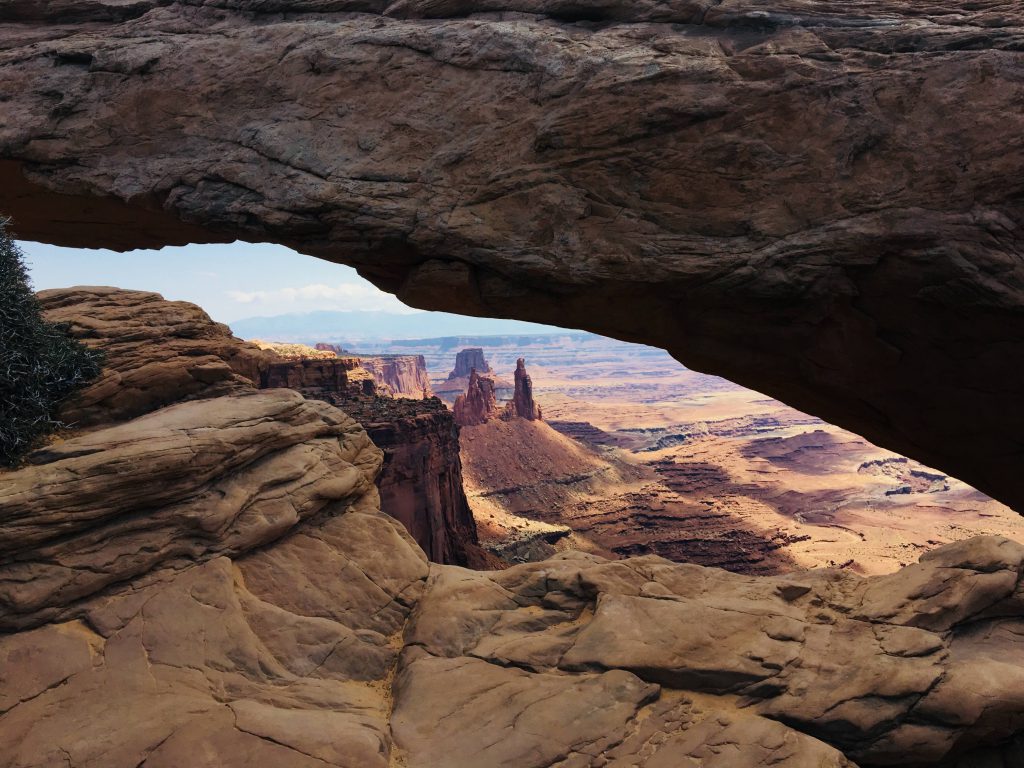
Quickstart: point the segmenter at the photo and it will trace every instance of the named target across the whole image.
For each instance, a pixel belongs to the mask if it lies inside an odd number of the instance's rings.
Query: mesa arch
[[[1024,364],[1024,9],[1005,1],[836,4],[812,0],[641,0],[400,0],[390,5],[367,0],[16,0],[0,6],[0,210],[13,216],[20,237],[65,245],[122,249],[237,239],[280,242],[308,254],[346,263],[415,306],[568,325],[664,347],[689,367],[726,376],[950,472],[1024,512],[1024,411],[1019,400]]]

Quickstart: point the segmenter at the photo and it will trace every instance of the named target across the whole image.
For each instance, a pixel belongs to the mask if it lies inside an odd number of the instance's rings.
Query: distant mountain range
[[[503,335],[538,335],[576,333],[561,328],[512,320],[473,317],[437,312],[402,314],[374,311],[317,311],[265,317],[253,317],[230,322],[230,326],[236,335],[246,339],[257,338],[270,341],[298,342],[310,344],[318,342],[337,343],[344,347],[357,346],[359,341],[382,340],[422,339],[426,337],[473,337]]]

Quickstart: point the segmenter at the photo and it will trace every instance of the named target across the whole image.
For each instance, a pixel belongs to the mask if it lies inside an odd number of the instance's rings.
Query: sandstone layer
[[[202,309],[191,303],[166,301],[157,293],[125,290],[111,287],[80,287],[41,291],[38,295],[45,319],[66,325],[70,335],[104,354],[104,365],[100,377],[63,406],[61,419],[76,426],[107,424],[137,416],[177,401],[240,392],[257,386],[273,355],[234,337],[227,326],[213,322]]]
[[[381,495],[381,510],[403,522],[431,560],[436,562],[484,567],[494,565],[494,561],[480,550],[474,521],[464,492],[457,426],[452,415],[439,399],[433,398],[399,398],[378,394],[376,378],[364,366],[363,358],[341,358],[327,360],[313,359],[272,362],[262,379],[262,386],[294,388],[308,398],[325,401],[345,410],[369,432],[374,443],[385,452],[383,467],[377,481]]]
[[[377,391],[375,379],[361,364],[361,360],[351,358],[341,358],[280,360],[270,363],[261,378],[260,385],[265,388],[289,388],[298,390],[311,397],[335,393],[343,393],[350,397],[373,396]]]
[[[457,396],[452,409],[455,421],[461,427],[482,425],[498,415],[494,381],[490,377],[480,376],[474,367],[469,376],[466,391]]]
[[[436,398],[415,400],[382,397],[353,399],[342,393],[338,395],[318,395],[346,411],[364,427],[375,445],[384,451],[384,464],[378,480],[382,510],[402,522],[432,562],[480,568],[502,567],[501,561],[485,552],[480,546],[475,521],[464,490],[458,428],[451,412]]]
[[[703,766],[707,768],[905,766],[1019,766],[1024,710],[1021,668],[1024,548],[1005,539],[979,538],[945,547],[895,575],[865,579],[835,570],[756,579],[649,557],[614,562],[576,553],[491,574],[429,564],[400,523],[378,511],[372,476],[381,458],[359,426],[328,404],[306,402],[293,392],[273,391],[181,404],[61,444],[37,457],[37,465],[4,475],[16,484],[32,484],[32,473],[93,466],[90,472],[68,471],[61,491],[80,505],[62,513],[47,495],[31,496],[41,515],[0,517],[4,542],[23,541],[21,552],[4,551],[0,571],[7,585],[0,642],[0,765],[16,768],[56,764],[103,768],[177,766],[305,766],[444,768],[499,768]],[[192,457],[205,456],[203,470],[153,499],[147,470],[162,459],[178,471]],[[26,580],[27,568],[75,570],[76,560],[105,567],[49,589]],[[191,430],[192,420],[227,407],[250,417],[243,428]],[[126,557],[122,537],[104,535],[128,525],[150,558]],[[266,448],[265,431],[291,433],[290,444]],[[307,410],[306,443],[291,424],[295,410]],[[169,461],[159,447],[176,441],[189,450]],[[138,504],[111,507],[130,483]],[[139,468],[130,479],[108,468],[126,460]],[[206,452],[210,439],[226,441],[220,451]]]
[[[359,355],[358,359],[361,366],[369,372],[376,382],[379,391],[389,392],[391,395],[418,398],[428,397],[432,394],[429,376],[423,355],[391,355],[369,356]]]
[[[728,0],[720,3],[529,0],[366,2],[197,0],[16,0],[0,7],[0,209],[13,216],[20,236],[65,245],[128,248],[200,241],[271,241],[357,267],[362,274],[414,306],[547,322],[663,346],[691,368],[718,373],[864,435],[872,441],[955,475],[1022,509],[1019,373],[1024,367],[1024,114],[1024,12],[1014,2],[937,0],[921,3]]]
[[[1017,768],[1024,752],[1024,547],[1001,537],[980,537],[937,549],[895,575],[867,578],[836,569],[754,578],[650,556],[613,562],[577,552],[492,573],[429,563],[402,524],[380,511],[375,478],[383,455],[356,421],[335,407],[287,389],[248,389],[163,406],[132,419],[66,436],[31,454],[25,467],[0,473],[0,767],[68,765],[84,768],[250,767],[427,768],[707,768],[901,766],[916,768]],[[548,429],[544,423],[517,418],[511,423]]]
[[[478,548],[475,528],[463,489],[457,430],[450,414],[438,400],[394,400],[377,395],[375,378],[356,357],[303,357],[305,353],[322,354],[300,345],[243,342],[191,303],[165,301],[159,294],[110,288],[87,287],[40,292],[46,318],[68,324],[71,334],[103,352],[105,360],[101,377],[64,408],[63,419],[78,426],[114,423],[180,401],[254,392],[255,388],[297,390],[305,397],[345,406],[384,451],[383,470],[376,474],[384,511],[405,524],[428,555],[439,562],[494,568],[498,563]],[[200,429],[205,418],[209,428],[230,434],[249,425],[230,400],[219,400],[191,420],[191,429]],[[168,452],[166,479],[144,460],[125,476],[126,489],[144,484],[137,472],[153,472],[153,482],[173,484],[173,464],[186,448],[181,444],[158,449]],[[28,484],[18,490],[23,504],[43,487],[59,489],[59,477],[88,470],[71,467],[54,476],[45,472],[22,476]],[[124,435],[104,433],[95,445],[153,439],[146,431]],[[276,417],[283,435],[264,434],[266,451],[289,439],[285,417]],[[34,590],[49,582],[85,578],[87,574],[45,577],[33,574]],[[212,431],[204,449],[214,461],[221,438]],[[146,546],[144,541],[126,534],[125,551]],[[55,493],[53,503],[67,503],[67,494]],[[16,505],[10,508],[30,519],[35,511],[21,511]],[[79,568],[93,567],[83,558]],[[282,482],[280,494],[291,493]]]

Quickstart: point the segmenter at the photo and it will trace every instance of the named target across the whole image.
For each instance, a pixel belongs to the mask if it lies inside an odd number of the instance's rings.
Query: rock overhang
[[[20,236],[69,245],[127,248],[237,239],[280,242],[303,252],[356,266],[365,277],[417,306],[567,325],[664,347],[690,367],[724,375],[959,476],[1008,504],[1024,507],[1019,475],[1024,417],[1017,394],[1024,357],[1024,115],[1024,14],[999,3],[928,2],[910,8],[880,1],[847,8],[819,2],[755,3],[414,2],[389,4],[330,2],[73,2],[54,5],[26,0],[0,10],[0,63],[7,120],[0,127],[0,209],[14,216]]]

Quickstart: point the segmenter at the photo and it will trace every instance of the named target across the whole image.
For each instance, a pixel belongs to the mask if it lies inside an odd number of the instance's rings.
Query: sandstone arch
[[[663,346],[691,367],[727,376],[961,477],[1023,510],[1024,413],[1019,398],[1024,349],[1024,11],[1008,3],[937,0],[915,4],[674,0],[488,0],[484,3],[351,0],[18,0],[0,7],[0,209],[14,216],[21,237],[68,245],[122,248],[237,239],[277,241],[312,255],[352,264],[371,280],[416,306],[557,323]]]

